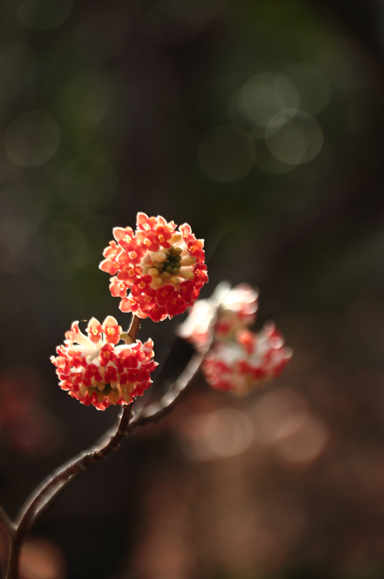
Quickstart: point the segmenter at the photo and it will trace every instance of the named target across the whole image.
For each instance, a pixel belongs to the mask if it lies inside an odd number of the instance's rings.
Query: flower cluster
[[[212,344],[205,357],[202,368],[208,383],[217,389],[231,391],[237,394],[246,394],[252,389],[281,374],[292,354],[290,349],[283,347],[284,343],[283,337],[276,329],[273,323],[266,324],[261,332],[255,334],[247,328],[255,322],[258,305],[258,291],[247,284],[241,284],[232,289],[227,282],[220,284],[209,299],[197,301],[191,309],[189,317],[178,329],[178,335],[192,342],[196,349],[204,352]]]
[[[118,227],[114,228],[113,233],[115,239],[104,251],[104,259],[99,266],[101,270],[113,276],[110,282],[110,291],[113,296],[121,298],[120,309],[124,312],[131,312],[142,318],[150,318],[154,321],[160,321],[182,313],[198,298],[201,287],[208,281],[207,270],[204,260],[203,241],[196,238],[188,224],[181,225],[177,230],[174,221],[168,222],[162,217],[149,217],[143,213],[138,213],[136,231],[129,227],[124,228]]]
[[[254,333],[247,329],[240,330],[233,341],[226,340],[216,343],[206,356],[203,363],[203,370],[209,384],[218,390],[230,391],[239,395],[245,395],[252,389],[260,386],[281,374],[293,352],[284,346],[284,340],[282,336],[276,329],[273,323],[269,323],[258,333]]]
[[[209,299],[199,300],[193,305],[185,322],[179,326],[178,331],[179,336],[190,341],[197,350],[204,351],[211,340],[212,331],[215,333],[214,339],[230,339],[240,329],[255,323],[258,306],[258,291],[245,283],[237,285],[233,288],[226,282],[221,282]]]
[[[162,216],[150,217],[138,212],[136,229],[116,227],[113,231],[114,239],[104,251],[104,259],[98,267],[111,275],[110,288],[112,296],[120,298],[120,310],[130,312],[140,318],[161,321],[182,313],[190,306],[190,315],[178,330],[180,336],[192,342],[196,349],[206,353],[202,367],[209,383],[215,388],[242,394],[281,373],[291,355],[291,351],[283,346],[284,340],[273,324],[268,324],[257,335],[247,328],[255,322],[258,305],[258,291],[247,284],[241,284],[231,289],[228,283],[221,283],[209,299],[198,300],[201,288],[208,280],[202,240],[197,240],[188,223],[177,227],[173,221],[167,222]],[[118,345],[119,341],[127,338],[115,319],[109,315],[102,325],[93,317],[86,328],[87,336],[81,332],[77,322],[73,323],[64,343],[57,348],[57,356],[51,358],[60,379],[60,387],[82,403],[103,410],[112,404],[128,404],[151,385],[150,373],[158,366],[152,359],[154,355],[152,341]]]
[[[64,344],[57,347],[57,357],[52,356],[51,361],[56,367],[56,371],[60,379],[60,387],[86,406],[91,404],[99,410],[103,410],[112,404],[128,404],[137,396],[142,395],[152,382],[149,374],[158,366],[152,359],[154,355],[152,339],[143,344],[139,341],[129,344],[118,345],[122,331],[115,318],[108,316],[101,325],[95,317],[90,320],[86,329],[88,336],[81,332],[77,322],[73,323],[70,331],[66,332]]]

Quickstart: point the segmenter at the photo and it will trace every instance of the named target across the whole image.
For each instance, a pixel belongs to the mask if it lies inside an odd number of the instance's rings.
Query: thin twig
[[[206,343],[204,349],[194,355],[182,373],[168,392],[158,401],[147,406],[138,414],[134,415],[128,426],[128,433],[132,432],[137,426],[143,426],[152,422],[157,422],[173,409],[180,396],[190,383],[198,372],[207,353],[211,348],[215,333],[219,311],[218,306],[210,322],[209,329],[209,338]]]
[[[131,338],[132,342],[136,341],[137,336],[141,326],[141,321],[139,317],[134,315],[131,322],[130,327],[128,331],[128,336]]]
[[[183,372],[176,381],[171,389],[158,401],[144,408],[140,414],[133,417],[128,426],[128,433],[132,432],[137,426],[143,426],[151,422],[156,422],[162,418],[173,409],[180,395],[190,383],[199,370],[205,354],[195,354],[192,358]]]

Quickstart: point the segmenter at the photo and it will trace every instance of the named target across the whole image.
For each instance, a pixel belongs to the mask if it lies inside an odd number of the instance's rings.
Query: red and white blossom
[[[202,369],[209,384],[219,390],[230,391],[238,395],[245,395],[251,390],[259,387],[281,374],[292,355],[291,349],[284,347],[284,339],[273,323],[267,323],[259,333],[254,333],[247,329],[240,330],[233,341],[228,340],[215,343],[204,359]]]
[[[91,404],[101,411],[109,406],[118,404],[122,405],[130,403],[137,396],[141,395],[152,383],[150,373],[159,365],[151,359],[154,355],[152,339],[144,343],[138,340],[131,344],[118,345],[122,331],[115,318],[108,316],[101,325],[95,317],[90,320],[86,329],[87,336],[79,330],[79,322],[73,322],[70,331],[66,332],[64,344],[57,347],[57,357],[52,356],[51,361],[56,367],[56,372],[60,379],[60,387],[86,406]]]
[[[245,283],[237,285],[233,288],[226,282],[221,282],[209,299],[198,300],[189,311],[188,318],[179,326],[177,331],[179,336],[190,341],[199,350],[204,350],[208,344],[214,327],[214,340],[229,339],[240,329],[255,323],[258,306],[258,290]]]
[[[154,321],[160,321],[182,313],[195,302],[199,295],[202,286],[208,281],[207,268],[204,262],[205,256],[203,248],[205,242],[196,238],[188,224],[177,227],[173,221],[168,222],[162,217],[149,217],[143,213],[138,213],[136,231],[129,227],[117,227],[113,229],[114,239],[104,251],[104,259],[99,266],[101,270],[111,275],[110,288],[112,296],[121,298],[120,309],[124,312],[131,312],[142,318],[150,318]]]

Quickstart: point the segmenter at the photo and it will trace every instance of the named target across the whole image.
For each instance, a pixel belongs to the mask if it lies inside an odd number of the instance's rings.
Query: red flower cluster
[[[117,345],[120,340],[121,328],[113,316],[108,316],[102,325],[94,317],[90,321],[86,329],[88,337],[81,332],[77,322],[73,323],[70,331],[66,332],[64,344],[57,347],[57,357],[52,356],[51,361],[56,367],[56,371],[60,379],[60,387],[86,406],[91,404],[99,410],[103,410],[112,404],[128,404],[137,396],[142,395],[152,382],[149,374],[157,367],[157,363],[153,361],[153,341],[149,340],[143,344],[139,341],[129,345]]]
[[[227,341],[217,342],[207,355],[203,363],[203,370],[209,384],[218,390],[230,391],[239,395],[245,395],[251,390],[280,375],[292,355],[292,351],[284,346],[284,340],[282,336],[276,329],[273,322],[265,325],[262,331],[256,334],[247,329],[240,330],[236,335],[234,341]]]
[[[143,213],[137,213],[137,227],[135,232],[129,227],[124,228],[118,227],[114,228],[113,233],[115,239],[103,252],[105,258],[100,264],[100,269],[112,275],[110,289],[112,296],[121,298],[120,309],[124,312],[131,312],[142,318],[150,318],[154,321],[161,321],[184,312],[188,306],[192,305],[198,297],[202,286],[208,281],[207,270],[204,260],[203,241],[196,238],[188,224],[181,225],[176,232],[174,221],[168,222],[162,217],[149,217]]]

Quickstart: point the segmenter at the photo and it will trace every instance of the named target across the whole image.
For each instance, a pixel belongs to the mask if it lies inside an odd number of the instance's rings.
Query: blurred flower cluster
[[[188,319],[178,330],[180,336],[191,341],[198,350],[203,350],[212,345],[205,357],[202,368],[208,383],[215,388],[241,395],[247,394],[252,388],[258,387],[271,379],[280,375],[292,355],[292,351],[284,346],[284,339],[273,323],[267,323],[260,332],[255,333],[247,328],[255,322],[258,305],[258,291],[247,284],[240,284],[232,289],[228,283],[223,283],[218,286],[210,299],[198,301],[192,308]]]

